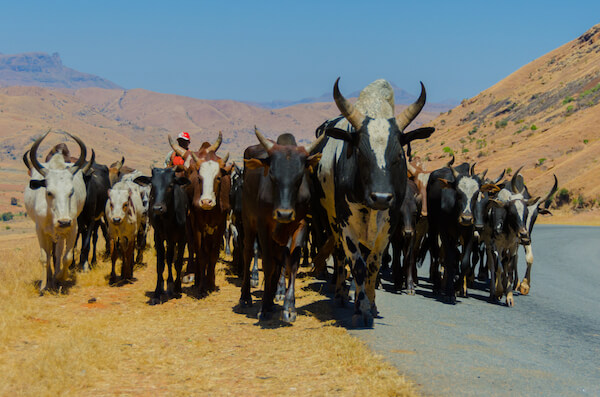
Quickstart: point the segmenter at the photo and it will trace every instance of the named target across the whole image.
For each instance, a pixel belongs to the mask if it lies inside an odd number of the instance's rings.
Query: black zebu
[[[375,302],[375,284],[383,253],[399,220],[400,208],[406,191],[407,169],[403,145],[409,144],[412,140],[429,137],[435,128],[423,128],[406,133],[402,132],[424,107],[426,95],[422,83],[420,98],[399,116],[394,117],[393,89],[386,80],[378,80],[363,89],[357,102],[353,105],[343,97],[338,88],[339,77],[334,86],[333,96],[342,116],[328,121],[318,128],[317,133],[323,133],[329,136],[322,148],[323,157],[318,167],[313,189],[315,193],[315,214],[327,214],[327,222],[335,244],[334,258],[337,275],[336,286],[336,300],[344,302],[347,296],[345,285],[345,265],[349,265],[356,284],[354,325],[361,321],[367,326],[373,326],[373,315],[377,313]]]
[[[186,218],[188,210],[188,198],[181,186],[191,183],[186,177],[177,177],[174,169],[166,168],[167,169],[152,168],[152,177],[142,176],[138,177],[133,181],[143,186],[151,185],[149,208],[149,219],[154,231],[154,236],[157,259],[157,285],[149,304],[156,304],[161,302],[161,296],[164,291],[164,284],[163,273],[165,265],[165,242],[166,244],[166,257],[168,273],[167,290],[169,297],[179,297],[181,292],[181,272],[183,264],[183,256],[186,243]],[[175,281],[173,281],[172,270],[172,264],[176,253],[175,268],[177,273]]]
[[[274,310],[273,301],[281,271],[287,273],[290,278],[285,294],[282,318],[284,322],[294,322],[296,317],[294,285],[301,252],[308,230],[305,217],[308,211],[310,196],[308,181],[308,174],[318,164],[321,154],[309,154],[324,138],[319,139],[307,148],[297,146],[294,137],[289,134],[282,134],[275,143],[268,140],[255,128],[255,132],[260,144],[246,148],[244,155],[245,163],[244,172],[242,208],[244,243],[244,274],[240,302],[242,307],[251,305],[249,265],[253,254],[254,240],[258,237],[262,253],[262,261],[265,283],[262,305],[259,315],[259,320],[268,319]]]

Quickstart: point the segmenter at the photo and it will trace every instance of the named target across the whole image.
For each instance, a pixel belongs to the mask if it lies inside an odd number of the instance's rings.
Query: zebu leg
[[[527,244],[529,245],[524,245],[526,255],[526,259],[527,267],[525,276],[518,287],[519,291],[522,295],[526,295],[530,292],[531,274],[531,270],[534,258],[533,255],[531,244]]]

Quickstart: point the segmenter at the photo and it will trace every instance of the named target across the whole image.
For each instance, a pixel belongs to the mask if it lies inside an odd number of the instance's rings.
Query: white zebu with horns
[[[343,97],[338,88],[339,77],[334,86],[333,97],[342,116],[328,121],[317,129],[317,134],[324,133],[329,136],[322,150],[322,158],[317,168],[316,193],[313,202],[318,214],[314,219],[326,214],[335,245],[334,259],[337,273],[336,290],[336,299],[342,302],[346,299],[347,291],[343,285],[345,281],[345,265],[349,264],[356,286],[354,323],[362,322],[370,327],[377,312],[375,302],[375,283],[384,250],[388,246],[389,239],[400,219],[400,208],[406,191],[407,179],[407,167],[403,147],[413,140],[429,137],[435,128],[423,128],[405,133],[404,129],[414,120],[424,106],[426,94],[422,83],[420,97],[400,114],[394,117],[394,94],[391,85],[385,80],[377,80],[362,90],[357,103],[353,105]]]
[[[78,143],[81,151],[79,159],[73,164],[65,163],[62,154],[56,154],[46,163],[40,163],[37,158],[37,151],[40,144],[50,131],[34,141],[29,154],[30,163],[33,168],[30,182],[27,186],[24,193],[25,206],[29,217],[35,222],[37,235],[41,250],[46,254],[46,272],[45,283],[43,276],[39,291],[58,288],[57,282],[67,281],[69,265],[73,262],[73,250],[77,234],[77,218],[83,208],[86,197],[86,191],[83,175],[91,166],[94,160],[93,150],[91,160],[86,164],[86,146],[78,137],[65,133]],[[52,261],[55,265],[52,272]]]

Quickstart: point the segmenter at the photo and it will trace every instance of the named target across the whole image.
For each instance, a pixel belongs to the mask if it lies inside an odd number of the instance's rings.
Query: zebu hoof
[[[194,273],[190,273],[185,275],[182,277],[182,283],[187,284],[193,283],[195,280],[195,275]]]
[[[444,297],[444,301],[445,303],[455,305],[456,303],[456,296],[454,295],[445,295]]]
[[[499,303],[499,299],[498,298],[494,296],[490,296],[489,298],[488,296],[488,302],[493,304],[497,304]]]
[[[251,278],[250,283],[252,288],[258,288],[259,286],[259,280],[258,275],[252,275]]]
[[[285,294],[276,294],[274,299],[276,302],[280,302],[284,301],[285,297]]]
[[[406,290],[406,294],[411,296],[415,296],[415,289],[413,288],[409,288]]]
[[[258,320],[261,321],[267,321],[271,319],[273,314],[272,312],[268,311],[263,311],[263,309],[260,309],[262,310],[258,312]]]
[[[283,310],[282,315],[282,321],[283,321],[287,323],[291,323],[295,321],[297,317],[297,315],[296,311],[287,310]]]
[[[377,307],[375,303],[373,303],[370,310],[371,314],[373,317],[377,317],[379,313]]]
[[[341,295],[337,294],[334,299],[336,306],[342,308],[346,306],[346,302],[347,300]]]
[[[370,313],[366,312],[367,313],[357,313],[353,315],[352,320],[352,326],[355,327],[359,327],[361,326],[369,328],[373,327],[374,322],[373,317]]]
[[[252,298],[240,298],[239,303],[240,307],[243,308],[248,308],[252,306]]]
[[[506,305],[509,307],[514,307],[514,300],[512,292],[509,292],[506,297]]]
[[[160,297],[154,297],[150,299],[149,304],[152,305],[152,306],[161,304],[161,300]]]
[[[527,279],[523,279],[519,287],[519,291],[521,294],[522,295],[528,295],[529,291],[530,291],[530,287]]]

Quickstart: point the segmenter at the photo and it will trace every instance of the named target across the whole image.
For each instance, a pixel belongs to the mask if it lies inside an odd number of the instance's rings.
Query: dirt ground
[[[67,293],[39,295],[33,283],[43,275],[43,267],[38,263],[39,249],[30,220],[22,219],[6,223],[12,227],[0,233],[0,330],[0,395],[88,395],[92,396],[219,395],[261,396],[266,395],[374,395],[378,396],[415,395],[418,388],[404,379],[392,366],[370,351],[363,343],[352,337],[332,319],[330,299],[318,291],[325,285],[303,274],[297,285],[298,319],[292,326],[276,320],[261,323],[257,321],[258,302],[251,309],[241,310],[237,307],[240,292],[238,279],[228,271],[226,256],[219,262],[217,279],[220,290],[203,299],[196,298],[193,290],[186,285],[182,299],[173,299],[161,305],[149,306],[147,302],[156,282],[154,248],[145,251],[145,266],[134,269],[135,283],[119,287],[108,287],[109,262],[101,261],[89,274],[78,273],[75,286]],[[260,286],[253,294],[256,302],[263,292]]]

